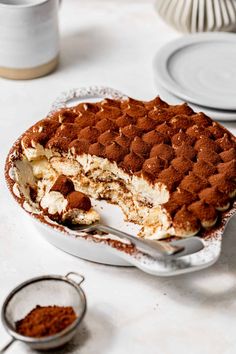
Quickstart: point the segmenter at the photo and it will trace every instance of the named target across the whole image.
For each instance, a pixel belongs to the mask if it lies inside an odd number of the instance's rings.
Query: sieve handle
[[[76,272],[71,272],[67,273],[65,277],[70,280],[76,281],[71,278],[70,279],[70,275],[73,275],[80,278],[80,281],[76,283],[79,285],[85,280],[85,277],[82,275]]]
[[[1,349],[0,350],[0,354],[5,352],[16,340],[13,338]]]

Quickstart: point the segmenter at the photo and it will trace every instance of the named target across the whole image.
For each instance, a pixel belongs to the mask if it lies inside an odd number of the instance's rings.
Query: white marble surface
[[[236,288],[236,247],[235,236],[236,220],[231,221],[225,235],[222,255],[215,266],[198,273],[168,278],[158,278],[147,275],[133,268],[117,268],[90,263],[65,254],[43,241],[26,216],[10,198],[4,182],[3,173],[4,160],[7,152],[16,137],[48,111],[51,103],[60,92],[72,87],[96,84],[108,85],[121,90],[134,97],[148,99],[157,94],[152,73],[152,59],[157,49],[167,41],[180,35],[166,26],[154,13],[152,1],[91,1],[65,0],[60,14],[62,38],[61,64],[57,72],[47,77],[31,81],[16,82],[0,79],[0,132],[1,136],[0,155],[1,167],[0,198],[1,202],[0,217],[0,305],[9,291],[19,283],[31,277],[50,273],[63,274],[73,270],[83,273],[86,278],[83,287],[87,295],[88,311],[78,335],[72,343],[58,353],[103,354],[145,353],[152,354],[232,354],[236,353],[235,332],[236,322],[235,318],[236,304],[235,296]],[[19,343],[14,343],[8,353],[32,353],[27,348]],[[0,324],[0,346],[8,340],[8,336]],[[226,124],[232,131],[236,132],[236,124]]]

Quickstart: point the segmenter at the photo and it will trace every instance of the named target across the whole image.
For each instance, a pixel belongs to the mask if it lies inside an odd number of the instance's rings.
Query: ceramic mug
[[[0,76],[12,79],[30,79],[42,76],[47,74],[55,69],[58,63],[59,53],[59,39],[58,14],[59,0],[0,0]]]

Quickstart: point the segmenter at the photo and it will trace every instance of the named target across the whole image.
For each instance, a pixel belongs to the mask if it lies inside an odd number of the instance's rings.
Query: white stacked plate
[[[178,103],[181,101],[186,101],[192,106],[195,111],[202,111],[213,118],[224,121],[229,121],[236,120],[236,34],[216,32],[218,33],[205,33],[190,35],[181,38],[174,41],[170,42],[159,50],[154,60],[154,70],[156,82],[161,96],[171,103]]]

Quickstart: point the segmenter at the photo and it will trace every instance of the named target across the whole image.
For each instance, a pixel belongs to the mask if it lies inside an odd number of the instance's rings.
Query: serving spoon
[[[202,241],[199,237],[191,237],[173,241],[170,242],[142,239],[112,227],[96,222],[90,225],[70,225],[69,228],[76,231],[83,231],[88,233],[94,231],[99,231],[112,234],[121,238],[129,241],[140,251],[154,258],[167,257],[180,257],[198,252],[204,248],[204,245]]]

